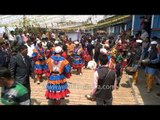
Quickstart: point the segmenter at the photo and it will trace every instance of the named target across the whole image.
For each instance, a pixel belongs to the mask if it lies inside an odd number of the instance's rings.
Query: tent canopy
[[[70,27],[74,27],[79,26],[81,25],[90,23],[95,24],[100,21],[104,19],[105,19],[106,15],[0,15],[0,25],[1,27],[5,26],[10,27],[23,27],[24,23],[27,26],[37,26],[45,28],[54,28],[61,29]]]

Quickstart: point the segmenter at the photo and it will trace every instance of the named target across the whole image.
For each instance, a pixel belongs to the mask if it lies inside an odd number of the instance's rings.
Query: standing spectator
[[[13,45],[11,47],[12,52],[12,56],[17,54],[19,50],[20,45],[19,45],[17,40],[16,39],[13,43]]]
[[[148,33],[150,33],[151,19],[151,15],[147,15],[145,16],[141,16],[140,18],[141,22],[140,25],[141,29],[145,29]]]
[[[123,59],[121,57],[115,67],[116,71],[117,79],[117,88],[118,90],[119,86],[122,76],[123,72],[122,63]]]
[[[24,44],[24,39],[22,34],[22,30],[19,30],[19,32],[16,36],[16,41],[17,39],[18,43],[20,46]]]
[[[3,38],[8,41],[8,36],[4,31],[3,36]]]
[[[99,59],[101,66],[95,71],[94,76],[93,85],[93,89],[91,94],[96,98],[96,104],[99,105],[112,105],[113,98],[112,93],[113,88],[116,87],[116,73],[112,70],[109,69],[108,64],[107,66],[108,60],[107,55],[103,54],[105,55],[100,56]]]
[[[98,62],[99,58],[98,60],[100,54],[100,50],[102,47],[101,43],[100,45],[100,40],[97,40],[97,43],[95,47],[94,59],[98,66]]]
[[[63,51],[67,53],[67,42],[65,41],[63,41],[62,46]]]
[[[150,40],[148,36],[147,38],[143,40],[142,47],[142,53],[144,56],[142,57],[146,57],[148,50],[150,46]]]
[[[112,52],[111,55],[111,56],[109,60],[108,66],[111,70],[115,70],[115,64],[116,66],[115,62],[116,64],[115,56]]]
[[[141,39],[144,40],[148,37],[149,37],[149,36],[148,32],[144,29],[142,29]]]
[[[94,47],[93,44],[90,43],[92,42],[91,39],[88,40],[87,49],[88,53],[91,57],[91,60],[93,60],[93,51]]]
[[[16,81],[15,81],[11,78],[11,74],[9,70],[8,69],[4,67],[0,67],[0,87],[2,87],[2,89],[1,98],[0,98],[2,103],[4,104],[2,105],[30,105],[31,103],[29,97],[28,91],[26,87],[25,87],[21,84]]]
[[[116,58],[116,62],[118,62],[121,58],[123,61],[124,57],[123,59],[123,54],[124,54],[122,49],[119,49],[117,52]]]
[[[11,46],[16,39],[14,32],[15,31],[11,31],[9,37],[9,41]]]
[[[143,29],[144,29],[146,25],[145,22],[145,16],[141,16],[140,19],[140,28]]]
[[[34,46],[33,42],[29,39],[28,39],[27,43],[25,45],[27,46],[28,50],[28,54],[27,55],[29,56],[31,63],[31,75],[32,79],[35,79],[34,72],[34,62],[32,57]]]
[[[45,50],[47,48],[47,44],[46,39],[42,39],[42,46]]]
[[[91,57],[88,53],[87,48],[84,48],[84,52],[83,55],[85,56],[83,56],[85,64],[85,70],[87,67],[88,63],[91,59]]]
[[[19,53],[16,55],[11,57],[10,64],[9,63],[9,68],[11,72],[12,78],[16,81],[20,83],[26,87],[28,89],[29,93],[29,99],[31,94],[30,83],[29,76],[31,73],[31,62],[28,55],[27,56],[28,50],[26,45],[24,45],[19,48]]]
[[[24,43],[26,43],[28,41],[28,37],[26,31],[24,31],[23,36],[22,34]]]
[[[4,56],[5,62],[5,67],[9,68],[8,67],[9,61],[10,61],[11,53],[11,49],[9,45],[10,44],[6,42],[4,45],[5,57]]]

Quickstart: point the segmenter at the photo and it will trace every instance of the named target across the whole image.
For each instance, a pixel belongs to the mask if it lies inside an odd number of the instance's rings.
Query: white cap
[[[157,45],[157,42],[156,41],[152,41],[151,44],[153,44]]]
[[[100,51],[100,53],[107,54],[107,50],[105,48],[101,48]]]
[[[55,48],[55,53],[61,53],[62,51],[62,47],[58,46],[56,47]]]
[[[143,41],[139,39],[135,41],[138,43],[142,43]]]
[[[28,35],[29,35],[29,33],[25,34]]]
[[[57,44],[60,42],[56,40],[54,43]]]
[[[79,42],[77,41],[74,42],[75,44],[79,44]]]
[[[121,44],[123,42],[120,40],[117,42]]]
[[[38,44],[41,43],[40,39],[39,41],[38,39],[36,43]]]
[[[128,39],[125,41],[129,43],[131,41]]]
[[[106,47],[109,47],[109,44],[105,44]]]

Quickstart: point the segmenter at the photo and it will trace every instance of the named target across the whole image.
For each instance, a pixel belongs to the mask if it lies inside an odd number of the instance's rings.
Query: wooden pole
[[[27,16],[23,15],[23,28],[25,31],[26,23],[26,17]]]

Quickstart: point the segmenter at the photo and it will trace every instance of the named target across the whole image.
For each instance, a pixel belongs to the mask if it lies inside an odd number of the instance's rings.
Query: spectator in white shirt
[[[33,48],[34,50],[34,45],[30,39],[29,39],[25,45],[27,46],[28,50],[28,55],[31,59],[32,58]]]
[[[32,80],[33,78],[35,82],[34,68],[34,62],[32,57],[33,51],[34,47],[35,48],[33,43],[29,38],[26,44],[25,42],[26,47],[27,45],[28,50],[28,54],[27,54],[29,57],[31,61],[31,74]]]
[[[10,44],[12,45],[12,44],[16,39],[14,31],[11,31],[9,37]]]

